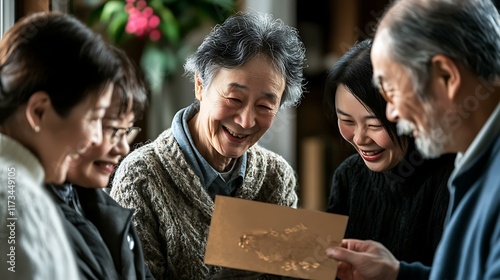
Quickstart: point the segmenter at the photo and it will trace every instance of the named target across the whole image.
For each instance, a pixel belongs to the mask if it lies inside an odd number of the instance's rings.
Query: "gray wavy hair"
[[[209,87],[214,75],[222,68],[232,69],[240,66],[257,55],[263,54],[270,58],[277,72],[283,75],[286,84],[280,106],[296,106],[302,97],[304,84],[303,70],[305,66],[305,48],[303,43],[300,39],[296,29],[285,24],[279,19],[273,19],[272,15],[256,12],[239,12],[230,17],[223,23],[214,27],[210,33],[205,38],[194,54],[188,57],[184,65],[185,75],[191,75],[198,74],[204,88]]]
[[[411,76],[415,93],[423,100],[428,98],[427,89],[430,77],[430,61],[433,56],[440,54],[460,62],[478,76],[483,78],[490,83],[496,82],[500,74],[500,18],[497,10],[490,0],[464,0],[460,1],[438,0],[429,0],[427,1],[399,1],[394,5],[402,5],[392,15],[385,26],[390,35],[391,40],[387,43],[390,48],[389,52],[394,60],[403,65],[409,72]]]

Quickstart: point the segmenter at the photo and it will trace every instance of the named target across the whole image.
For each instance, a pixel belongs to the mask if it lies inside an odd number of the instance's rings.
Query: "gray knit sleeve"
[[[151,170],[154,165],[148,160],[147,153],[140,153],[136,150],[125,158],[121,163],[116,171],[112,184],[112,189],[110,194],[121,206],[134,210],[133,221],[142,243],[145,261],[151,272],[156,279],[163,279],[164,274],[167,266],[167,256],[163,254],[166,250],[166,246],[159,233],[157,216],[154,209],[155,200],[155,196],[152,190],[158,190],[158,180],[155,180]]]

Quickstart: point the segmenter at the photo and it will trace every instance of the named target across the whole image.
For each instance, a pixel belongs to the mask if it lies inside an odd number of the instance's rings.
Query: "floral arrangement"
[[[158,41],[161,37],[161,32],[159,28],[160,21],[160,17],[154,13],[153,8],[149,6],[145,0],[126,0],[127,3],[124,8],[125,12],[129,13],[127,23],[125,27],[125,31],[130,34],[136,35],[138,37],[148,36],[150,40],[154,42]]]
[[[98,5],[90,14],[88,21],[91,26],[99,26],[105,28],[104,35],[113,43],[124,48],[130,44],[144,44],[141,55],[140,64],[153,90],[161,87],[165,79],[172,77],[182,64],[186,56],[192,51],[186,43],[186,37],[191,32],[205,24],[214,24],[223,22],[228,16],[235,12],[238,0],[110,0]]]

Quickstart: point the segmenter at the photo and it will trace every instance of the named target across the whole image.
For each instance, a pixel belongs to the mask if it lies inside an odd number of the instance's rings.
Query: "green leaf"
[[[229,11],[227,10],[231,11],[234,10],[235,6],[235,0],[204,0],[208,3],[218,6],[224,10]],[[214,7],[214,9],[217,9],[217,7]]]
[[[141,58],[141,66],[148,82],[153,90],[159,90],[163,85],[166,78],[173,73],[177,66],[177,61],[173,52],[165,47],[161,49],[155,45],[149,43],[145,48],[145,49]]]
[[[153,8],[155,14],[160,17],[160,24],[159,28],[165,38],[166,37],[167,41],[174,43],[178,42],[180,37],[180,28],[179,23],[171,9],[163,4],[160,0],[153,1],[148,4]]]
[[[120,43],[122,40],[125,31],[125,27],[127,23],[129,17],[128,13],[120,13],[113,17],[110,22],[108,26],[108,33],[115,43]]]
[[[176,3],[176,1],[179,1],[177,0],[162,0],[162,2],[166,5],[168,5]]]
[[[90,27],[91,26],[95,25],[100,19],[103,9],[104,5],[102,5],[100,6],[94,10],[90,12],[89,17],[88,15],[87,22]]]
[[[100,19],[101,21],[106,22],[106,23],[110,21],[113,14],[118,13],[126,13],[124,9],[125,5],[125,1],[109,1],[104,4]]]
[[[159,27],[161,32],[163,36],[165,36],[167,41],[174,44],[178,43],[179,41],[180,36],[179,31],[180,31],[178,25],[172,22],[161,21]]]

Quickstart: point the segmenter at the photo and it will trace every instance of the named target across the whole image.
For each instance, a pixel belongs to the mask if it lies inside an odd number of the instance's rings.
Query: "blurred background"
[[[193,52],[215,24],[223,22],[228,16],[237,11],[254,10],[268,13],[297,28],[306,47],[307,67],[304,72],[307,83],[302,103],[297,107],[283,110],[278,114],[272,128],[264,136],[259,143],[283,156],[296,169],[300,183],[299,198],[300,207],[315,210],[325,210],[331,178],[335,169],[346,157],[355,152],[340,136],[335,119],[327,117],[322,103],[324,83],[328,71],[338,58],[355,42],[373,37],[377,21],[391,0],[157,0],[0,0],[0,34],[4,33],[19,18],[37,11],[57,11],[73,14],[110,42],[125,50],[140,68],[148,83],[150,105],[144,117],[137,125],[143,128],[135,143],[135,147],[156,138],[164,129],[168,128],[176,111],[190,104],[194,99],[194,88],[190,77],[183,76],[183,63],[186,56]]]

